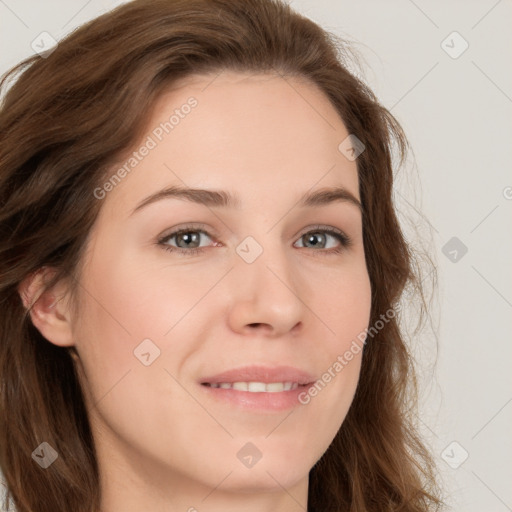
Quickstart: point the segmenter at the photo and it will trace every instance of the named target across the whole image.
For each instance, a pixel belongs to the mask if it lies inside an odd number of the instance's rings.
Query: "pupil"
[[[190,242],[194,243],[195,241],[197,244],[197,234],[191,234],[191,232],[189,232],[181,235],[181,238],[185,241],[186,245],[186,246],[190,246]]]
[[[315,239],[319,238],[319,234],[313,234],[308,236],[308,243],[312,243],[314,247],[315,246],[318,245],[318,242],[315,242]],[[321,236],[323,236],[322,234]]]

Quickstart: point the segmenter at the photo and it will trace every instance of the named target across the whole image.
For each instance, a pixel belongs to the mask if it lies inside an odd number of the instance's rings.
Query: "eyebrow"
[[[239,197],[223,190],[188,188],[177,186],[171,186],[155,193],[147,197],[140,202],[131,213],[130,216],[150,204],[166,199],[177,198],[204,205],[208,207],[229,207],[240,208],[241,202]],[[360,201],[348,190],[342,187],[329,187],[306,193],[297,201],[297,206],[302,208],[309,207],[323,206],[337,202],[346,202],[355,206],[362,212],[362,206]]]

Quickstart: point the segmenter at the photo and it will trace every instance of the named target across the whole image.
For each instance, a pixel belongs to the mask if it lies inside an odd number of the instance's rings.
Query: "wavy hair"
[[[1,79],[0,138],[0,464],[13,502],[19,512],[98,512],[101,498],[95,447],[73,359],[73,347],[59,347],[47,341],[33,325],[19,295],[19,283],[45,266],[57,270],[46,289],[71,274],[76,291],[86,241],[102,203],[94,197],[94,189],[105,182],[107,168],[139,139],[156,99],[177,81],[188,76],[225,70],[273,73],[307,79],[325,94],[351,134],[357,135],[367,149],[356,159],[363,212],[363,240],[372,293],[370,325],[374,325],[383,313],[397,306],[405,286],[418,281],[412,261],[413,255],[400,228],[392,198],[394,151],[402,165],[409,145],[399,123],[380,103],[365,83],[350,72],[350,43],[328,32],[278,0],[134,0],[92,20],[62,39],[53,52],[24,59]],[[349,413],[328,449],[309,473],[308,512],[423,512],[437,510],[441,505],[432,457],[415,428],[413,412],[418,395],[413,361],[397,318],[393,317],[365,343],[359,382]],[[44,440],[55,448],[60,457],[44,472],[29,456]]]

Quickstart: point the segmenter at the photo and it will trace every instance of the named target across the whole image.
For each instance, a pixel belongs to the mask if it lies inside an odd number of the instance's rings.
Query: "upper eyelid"
[[[164,240],[168,240],[168,239],[173,237],[180,233],[192,231],[201,232],[207,235],[211,238],[215,236],[211,234],[206,226],[200,225],[198,226],[189,226],[191,227],[186,226],[174,229],[166,234],[158,236],[158,241],[160,242]]]

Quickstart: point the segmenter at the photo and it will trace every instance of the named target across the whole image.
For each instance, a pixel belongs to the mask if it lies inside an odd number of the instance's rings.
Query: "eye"
[[[329,254],[335,253],[339,253],[350,246],[352,243],[351,239],[344,233],[336,228],[321,226],[317,226],[305,233],[300,237],[299,241],[303,244],[301,248],[306,248],[310,247],[323,249],[323,251],[316,251]],[[330,238],[338,242],[338,246],[334,241],[334,247],[326,247]]]
[[[199,247],[203,236],[210,238],[209,234],[205,230],[195,227],[185,227],[169,234],[159,240],[158,244],[162,246],[166,251],[177,252],[186,255],[192,255],[203,251],[204,247]],[[174,241],[175,246],[169,244],[170,241]]]
[[[313,248],[319,253],[324,255],[337,254],[342,252],[352,244],[351,239],[343,232],[334,227],[316,226],[300,236],[299,241],[302,245],[298,248]],[[208,232],[201,228],[192,226],[182,228],[171,233],[163,237],[158,240],[158,245],[167,251],[174,252],[187,256],[191,256],[203,252],[207,246],[201,247],[201,242],[206,238],[212,239]],[[327,247],[330,239],[331,241],[331,247]],[[333,247],[332,240],[334,240],[334,245]]]

